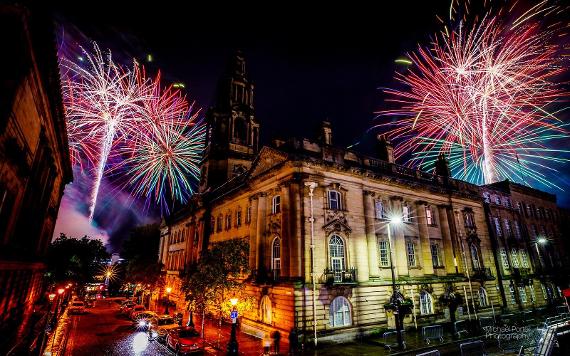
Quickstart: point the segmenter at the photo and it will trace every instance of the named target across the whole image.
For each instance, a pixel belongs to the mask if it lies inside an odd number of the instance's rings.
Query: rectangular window
[[[534,304],[536,300],[536,296],[534,287],[531,283],[529,286],[530,294],[529,293],[531,303]]]
[[[504,206],[508,208],[511,208],[512,206],[510,198],[506,197],[505,199],[504,197]]]
[[[519,287],[519,294],[521,302],[522,304],[527,303],[527,299],[526,288],[524,286],[520,286],[522,287]]]
[[[247,207],[246,216],[246,222],[247,224],[251,223],[251,219],[252,217],[251,212],[252,214],[252,207],[250,206]]]
[[[385,217],[385,208],[382,200],[376,200],[375,203],[375,215],[376,219],[384,219]]]
[[[515,289],[514,286],[510,285],[509,289],[510,293],[511,304],[515,305],[517,304],[516,301]]]
[[[402,209],[403,211],[403,221],[406,222],[411,222],[410,209],[411,208],[407,205],[404,205]]]
[[[520,224],[518,220],[514,220],[514,234],[516,239],[521,239],[521,235]]]
[[[222,219],[223,219],[221,215],[219,217],[218,215],[217,224],[217,232],[223,231],[222,230],[222,226],[223,222]]]
[[[524,213],[524,212],[521,202],[518,202],[517,204],[517,208],[520,214],[523,215]]]
[[[408,240],[406,243],[407,256],[408,266],[411,267],[416,267],[416,256],[415,245],[413,241]]]
[[[379,243],[379,250],[380,266],[383,267],[389,267],[389,244],[387,240],[380,240]]]
[[[500,237],[502,236],[502,231],[499,217],[495,217],[493,218],[496,232],[497,236]]]
[[[465,212],[464,215],[464,217],[465,227],[470,228],[474,228],[475,224],[474,223],[474,219],[473,214],[469,212]]]
[[[434,225],[434,221],[433,212],[430,206],[426,206],[425,208],[425,212],[426,216],[427,225]]]
[[[238,211],[237,209],[236,216],[236,226],[239,227],[242,225],[241,213],[241,209],[239,209]]]
[[[527,217],[531,217],[533,216],[532,209],[531,205],[526,205],[526,215]]]
[[[501,248],[500,251],[501,260],[502,264],[504,270],[509,270],[510,266],[509,265],[507,253],[505,248]]]
[[[529,268],[529,263],[527,254],[525,250],[521,249],[520,252],[520,257],[521,267],[524,268]]]
[[[329,209],[334,210],[341,210],[341,196],[339,192],[334,190],[330,190],[329,192],[328,190]]]
[[[541,282],[541,288],[544,300],[547,300],[548,299],[548,295],[545,287]]]
[[[535,240],[538,236],[538,232],[535,224],[531,224],[531,232],[533,236],[532,236]]]
[[[511,227],[510,220],[509,220],[505,218],[504,220],[505,232],[506,236],[508,237],[512,237],[512,232]]]
[[[519,268],[518,253],[519,252],[515,249],[512,249],[511,252],[511,261],[513,268]]]
[[[443,267],[441,255],[441,251],[440,247],[438,243],[432,243],[431,246],[432,261],[433,267]]]
[[[225,225],[226,230],[229,230],[231,227],[231,222],[232,218],[231,214],[227,214],[229,215],[226,215],[226,227]]]

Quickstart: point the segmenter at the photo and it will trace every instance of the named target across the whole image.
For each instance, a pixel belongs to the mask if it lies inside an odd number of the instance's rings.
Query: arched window
[[[481,265],[480,266],[479,253],[477,246],[475,244],[471,244],[470,247],[472,262],[474,270],[475,269],[480,269]]]
[[[272,270],[278,275],[281,268],[280,247],[280,239],[279,237],[275,237],[272,244]]]
[[[335,190],[329,190],[328,193],[328,201],[329,209],[334,210],[340,210],[342,209],[341,198],[341,193]]]
[[[422,315],[426,315],[433,314],[433,300],[431,296],[428,292],[424,291],[420,293],[420,314]]]
[[[272,214],[276,214],[280,212],[280,197],[281,196],[277,195],[273,197],[272,202]]]
[[[485,288],[481,287],[479,290],[479,297],[480,307],[486,307],[489,305],[487,292]]]
[[[259,310],[259,315],[261,322],[268,324],[272,324],[272,303],[268,295],[264,295],[261,299],[260,301]]]
[[[345,271],[345,258],[344,243],[341,237],[337,235],[333,235],[330,239],[329,244],[329,250],[331,270],[335,271]]]
[[[348,326],[352,325],[350,304],[348,300],[344,297],[340,296],[332,300],[330,307],[330,327],[337,327]]]

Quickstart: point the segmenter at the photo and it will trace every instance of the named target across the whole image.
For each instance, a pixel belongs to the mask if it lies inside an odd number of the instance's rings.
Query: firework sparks
[[[398,81],[405,85],[406,90],[385,89],[391,100],[398,105],[398,109],[381,111],[379,115],[393,117],[393,122],[380,124],[398,144],[395,151],[398,157],[411,155],[410,164],[426,169],[433,168],[438,155],[444,152],[449,158],[452,171],[456,177],[478,183],[491,183],[503,179],[524,182],[529,178],[549,186],[554,186],[539,169],[549,168],[547,162],[563,162],[567,160],[555,154],[562,152],[547,148],[550,141],[569,137],[565,124],[555,116],[559,113],[546,110],[566,94],[554,80],[565,70],[560,64],[560,49],[551,41],[557,34],[554,26],[544,31],[539,23],[530,20],[553,10],[545,0],[509,24],[488,12],[480,21],[467,25],[463,17],[456,31],[443,32],[435,38],[430,48],[421,47],[408,57],[413,64],[406,72],[397,75]],[[458,11],[452,9],[449,16],[454,16]]]

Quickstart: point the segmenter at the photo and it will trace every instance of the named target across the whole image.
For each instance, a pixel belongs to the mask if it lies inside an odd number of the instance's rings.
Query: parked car
[[[179,326],[176,322],[171,316],[167,315],[164,315],[153,318],[150,322],[149,330],[149,340],[156,340],[164,342],[169,331],[179,327]]]
[[[138,305],[134,303],[130,304],[130,303],[121,307],[120,312],[122,314],[129,316],[129,315],[133,308],[137,306]]]
[[[71,303],[71,304],[68,311],[71,314],[81,314],[85,312],[85,304],[84,302],[79,300],[76,300]]]
[[[157,317],[157,313],[150,311],[140,311],[142,312],[138,312],[133,315],[133,320],[136,326],[140,329],[146,329],[149,327],[151,319]]]
[[[141,312],[146,310],[146,308],[142,305],[134,305],[130,310],[128,315],[131,320],[134,320],[134,317],[136,313]]]
[[[169,331],[166,337],[166,342],[167,346],[173,349],[177,354],[200,353],[204,353],[204,340],[200,336],[200,335],[194,328],[190,327],[179,327],[173,329]]]

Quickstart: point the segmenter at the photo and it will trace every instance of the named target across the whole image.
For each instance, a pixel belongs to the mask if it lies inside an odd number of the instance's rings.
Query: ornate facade
[[[14,342],[24,342],[34,304],[42,295],[43,270],[42,257],[51,239],[65,183],[72,181],[72,174],[61,97],[54,31],[49,19],[42,18],[40,12],[32,13],[22,7],[5,5],[0,7],[0,38],[4,52],[3,65],[0,71],[0,300],[0,354],[10,348]]]
[[[200,251],[212,243],[232,239],[248,239],[250,248],[249,263],[251,275],[245,289],[257,300],[257,307],[242,316],[241,325],[243,330],[260,336],[273,329],[287,334],[295,328],[308,340],[312,337],[315,324],[319,338],[342,337],[351,338],[358,334],[393,325],[393,317],[384,308],[392,292],[391,268],[393,264],[397,286],[402,294],[414,302],[413,313],[404,319],[407,325],[449,320],[449,311],[439,297],[450,291],[460,294],[464,302],[457,314],[490,314],[501,311],[503,300],[498,282],[492,243],[488,233],[485,208],[477,186],[450,178],[445,160],[440,160],[434,174],[415,170],[394,164],[390,142],[379,136],[377,156],[370,157],[332,145],[333,133],[330,123],[323,123],[319,140],[301,139],[278,141],[257,151],[256,146],[234,147],[235,117],[242,117],[238,115],[218,115],[209,119],[209,139],[201,189],[188,206],[174,214],[164,225],[159,257],[167,272],[166,284],[173,289],[169,296],[179,310],[185,309],[179,276],[188,264],[197,261]],[[260,128],[251,108],[245,131],[251,133],[256,141]],[[227,77],[221,83],[244,81],[245,66]],[[217,106],[228,107],[238,93],[218,97]],[[243,91],[251,102],[253,97],[246,84]],[[394,216],[402,217],[401,224],[389,223]],[[215,179],[211,178],[214,164],[218,167]],[[233,63],[244,63],[239,54]],[[215,107],[211,113],[224,111]],[[231,167],[242,166],[238,171]]]

